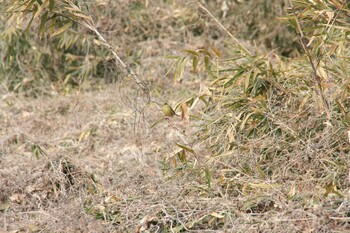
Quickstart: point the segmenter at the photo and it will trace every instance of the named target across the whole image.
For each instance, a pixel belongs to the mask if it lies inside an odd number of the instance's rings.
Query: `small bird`
[[[173,117],[174,115],[178,116],[180,115],[176,114],[174,110],[173,110],[166,102],[163,106],[162,110],[164,115],[167,117]]]

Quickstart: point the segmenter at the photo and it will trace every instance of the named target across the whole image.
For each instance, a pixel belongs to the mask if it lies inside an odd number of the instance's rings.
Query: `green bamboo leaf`
[[[193,154],[196,154],[194,150],[192,148],[176,143],[175,142],[176,145],[184,150],[189,152]]]
[[[45,155],[45,153],[43,149],[38,145],[34,144],[32,144],[31,147],[32,154],[38,159],[39,159],[41,155]]]
[[[209,57],[211,57],[211,54],[208,50],[204,49],[199,49],[198,51],[203,54]]]
[[[210,70],[210,60],[208,56],[205,56],[204,59],[205,68],[206,70]]]
[[[210,169],[206,166],[205,171],[205,176],[208,187],[209,188],[211,188],[211,173]]]
[[[187,161],[186,151],[183,149],[181,151],[177,153],[177,155],[179,159],[182,163],[186,163]]]
[[[197,70],[198,60],[198,56],[194,56],[192,60],[193,72],[195,72],[196,74]]]
[[[233,77],[226,82],[224,83],[224,87],[226,88],[230,86],[236,81],[238,77],[242,76],[243,73],[244,75],[244,70],[239,70]],[[213,84],[214,83],[210,84],[213,85]]]
[[[45,32],[45,27],[47,20],[48,12],[45,12],[41,18],[41,20],[39,28],[39,36],[41,37]]]
[[[178,59],[181,57],[179,56],[174,56],[170,55],[168,56],[164,56],[164,58],[169,59]]]
[[[199,56],[201,55],[197,52],[192,50],[183,50],[183,51],[193,55],[195,56]]]

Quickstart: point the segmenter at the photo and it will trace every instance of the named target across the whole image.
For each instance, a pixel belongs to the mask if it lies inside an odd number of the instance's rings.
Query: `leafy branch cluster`
[[[265,54],[248,54],[238,47],[229,58],[219,58],[209,73],[211,77],[211,95],[206,102],[207,106],[202,116],[202,124],[198,133],[201,141],[208,141],[209,149],[216,155],[207,161],[220,171],[222,167],[238,166],[238,172],[253,177],[268,177],[275,178],[284,176],[292,177],[294,173],[304,174],[310,171],[324,183],[333,182],[345,187],[344,178],[348,164],[349,140],[348,135],[350,123],[349,110],[350,106],[349,79],[349,51],[348,41],[349,23],[348,19],[349,7],[346,1],[318,1],[312,3],[308,1],[294,1],[289,10],[289,14],[283,19],[293,27],[299,36],[300,44],[304,51],[299,58],[284,58],[272,52]],[[297,163],[291,165],[291,159]],[[331,161],[326,164],[324,160]]]

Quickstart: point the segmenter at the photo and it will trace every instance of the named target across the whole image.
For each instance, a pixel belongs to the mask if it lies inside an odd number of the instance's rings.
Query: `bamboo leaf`
[[[47,21],[48,12],[45,12],[41,18],[41,20],[39,28],[39,33],[40,37],[44,34],[45,30],[45,26]]]
[[[68,23],[61,27],[52,34],[51,37],[57,36],[58,35],[64,32],[70,28],[73,24],[74,23],[70,21],[69,23],[68,21]]]
[[[218,49],[219,48],[213,47],[212,48],[212,49],[216,56],[220,58],[222,57],[222,55]]]
[[[205,56],[204,59],[205,68],[206,70],[210,70],[210,60],[208,56]]]
[[[247,122],[251,117],[254,113],[255,112],[252,112],[250,113],[245,117],[240,126],[240,130],[243,130]]]
[[[182,149],[181,151],[177,153],[177,155],[179,159],[182,163],[186,163],[187,161],[186,151]]]
[[[193,72],[197,73],[198,58],[197,56],[194,56],[192,60],[192,62]]]
[[[37,0],[31,0],[26,7],[23,12],[25,13],[30,11],[28,10],[32,7],[33,3]]]
[[[211,172],[209,168],[207,166],[205,169],[205,176],[208,187],[211,188]]]
[[[196,154],[194,150],[191,148],[187,146],[182,145],[177,143],[175,143],[177,146],[185,150],[186,151],[187,151],[193,154]]]
[[[40,6],[36,13],[35,12],[34,19],[35,19],[39,16],[44,9],[47,4],[48,4],[49,0],[45,0]]]
[[[180,57],[176,63],[174,74],[174,80],[177,80],[181,78],[184,72],[185,67],[187,59],[187,57]]]
[[[198,57],[199,56],[201,55],[197,52],[192,50],[183,50],[183,51]]]
[[[224,83],[224,87],[226,88],[232,85],[232,83],[234,83],[237,79],[237,78],[241,76],[244,72],[243,70],[239,70],[233,77],[226,82]],[[211,85],[215,84],[216,83],[212,83]]]
[[[211,57],[211,54],[208,50],[204,49],[199,49],[198,51],[203,54],[209,57]]]
[[[186,102],[183,102],[180,106],[182,112],[181,113],[181,118],[184,122],[188,124],[189,122],[189,110]]]

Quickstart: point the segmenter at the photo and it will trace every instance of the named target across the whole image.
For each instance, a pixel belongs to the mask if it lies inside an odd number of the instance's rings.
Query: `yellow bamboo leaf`
[[[336,8],[341,9],[343,8],[343,5],[339,2],[335,0],[330,0],[330,1]]]
[[[36,13],[35,12],[34,19],[35,19],[39,16],[44,9],[47,4],[49,1],[50,0],[45,0],[41,5]]]
[[[189,122],[189,110],[186,102],[183,102],[180,107],[182,112],[181,113],[181,120],[183,120],[187,125]]]
[[[320,76],[323,80],[321,81],[328,81],[328,75],[326,71],[325,70],[322,65],[319,65],[317,68],[316,72],[318,76]]]
[[[36,0],[33,0],[29,2],[23,12],[26,13],[24,12],[29,12],[29,11],[33,4]],[[8,10],[13,11],[11,9]]]
[[[52,34],[51,37],[57,36],[58,35],[64,32],[70,28],[73,24],[74,23],[70,22],[61,27]]]
[[[212,48],[212,49],[216,56],[220,58],[222,57],[222,55],[218,49],[219,48],[213,47]]]
[[[89,20],[91,20],[91,17],[89,16],[84,15],[84,14],[77,13],[73,13],[71,14],[79,18],[83,18]]]

